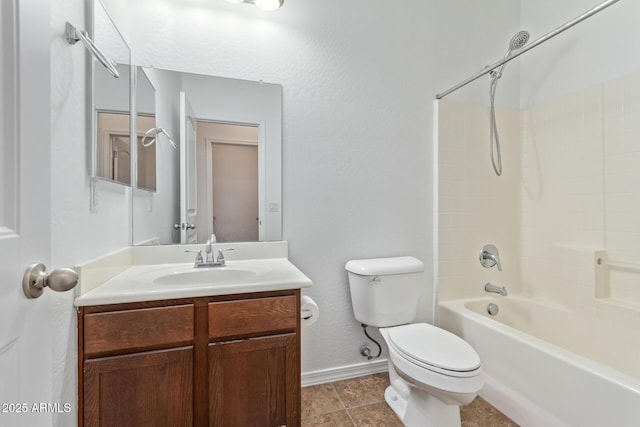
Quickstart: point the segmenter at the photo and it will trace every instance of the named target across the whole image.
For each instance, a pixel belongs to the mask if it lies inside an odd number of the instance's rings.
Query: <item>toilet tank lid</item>
[[[413,257],[407,255],[402,257],[381,258],[371,259],[351,260],[345,265],[346,270],[352,273],[365,276],[401,274],[423,272],[424,270],[424,263]]]

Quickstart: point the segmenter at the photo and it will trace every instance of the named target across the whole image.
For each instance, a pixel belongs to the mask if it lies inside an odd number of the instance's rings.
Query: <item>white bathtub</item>
[[[480,356],[485,374],[485,385],[480,395],[522,426],[620,427],[640,426],[640,316],[637,312],[604,308],[594,313],[582,315],[564,307],[515,296],[448,301],[439,304],[439,325],[462,337],[474,347]],[[492,302],[499,306],[500,312],[494,318],[487,313],[487,305]]]

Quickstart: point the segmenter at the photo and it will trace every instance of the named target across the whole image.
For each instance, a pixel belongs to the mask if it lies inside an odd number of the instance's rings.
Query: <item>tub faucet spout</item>
[[[505,287],[504,286],[500,287],[487,282],[484,288],[486,292],[495,293],[499,294],[503,296],[507,296],[507,291]]]

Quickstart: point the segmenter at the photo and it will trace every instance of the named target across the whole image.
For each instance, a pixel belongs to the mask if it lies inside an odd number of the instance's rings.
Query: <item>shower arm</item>
[[[482,70],[467,79],[445,91],[436,95],[435,99],[441,99],[494,70],[502,65],[507,63],[543,43],[581,22],[608,7],[616,3],[621,0],[608,0],[561,26],[530,43],[519,49],[513,51],[500,60],[493,64],[486,67]]]

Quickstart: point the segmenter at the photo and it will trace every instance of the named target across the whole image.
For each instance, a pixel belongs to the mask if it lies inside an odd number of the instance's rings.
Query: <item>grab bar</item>
[[[87,48],[109,72],[114,78],[119,78],[119,73],[115,66],[113,61],[109,60],[100,50],[89,37],[88,33],[85,31],[77,28],[68,22],[66,24],[66,39],[69,44],[74,45],[80,40],[82,41]]]
[[[624,270],[629,271],[640,272],[640,264],[637,264],[625,262],[611,261],[603,261],[599,259],[597,264],[604,264],[611,268],[619,270]]]

